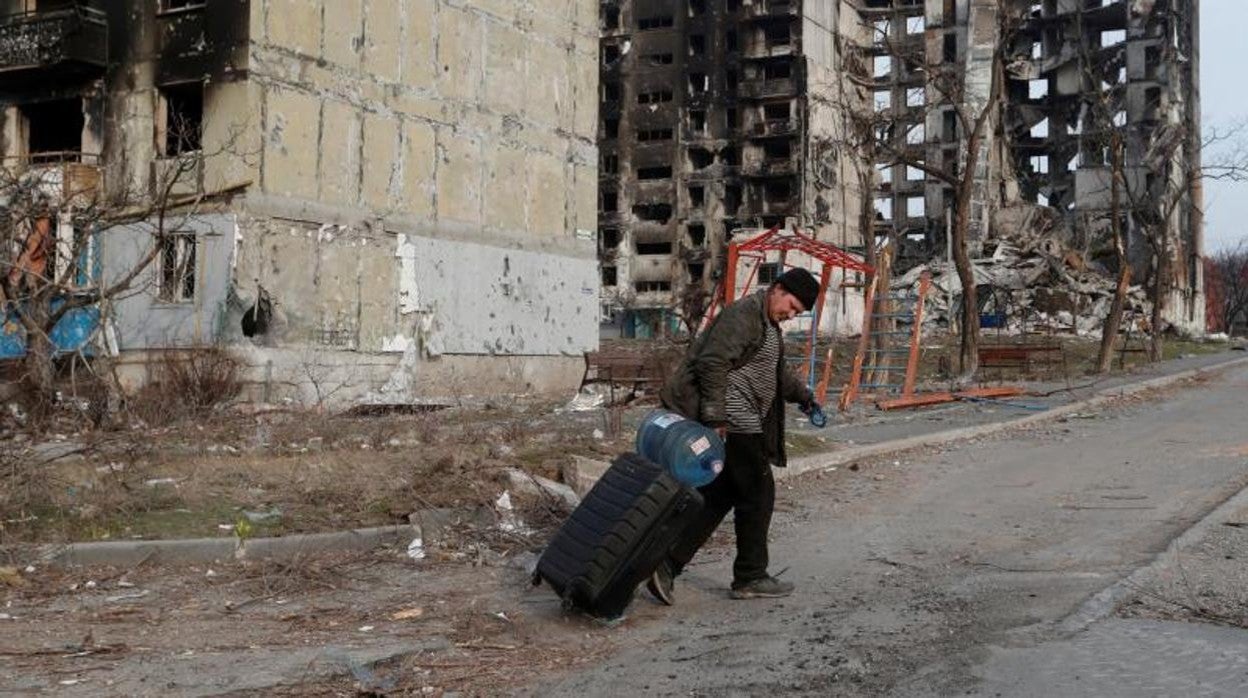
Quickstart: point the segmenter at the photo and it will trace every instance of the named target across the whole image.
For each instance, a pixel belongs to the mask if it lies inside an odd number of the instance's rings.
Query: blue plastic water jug
[[[679,481],[694,487],[700,487],[710,483],[723,469],[725,454],[723,442],[715,431],[700,424],[669,411],[658,409],[647,414],[639,428],[636,439],[636,451],[642,456],[662,466]]]

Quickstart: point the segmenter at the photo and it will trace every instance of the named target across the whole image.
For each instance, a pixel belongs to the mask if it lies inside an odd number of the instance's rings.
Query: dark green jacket
[[[660,395],[663,405],[668,409],[712,427],[727,425],[726,398],[729,371],[740,368],[753,358],[763,345],[769,320],[766,305],[766,291],[761,291],[727,306],[701,335],[694,339],[681,365],[665,384]],[[776,396],[771,408],[762,420],[769,461],[780,468],[786,465],[784,441],[784,402],[801,403],[813,398],[807,387],[787,370],[781,340]]]

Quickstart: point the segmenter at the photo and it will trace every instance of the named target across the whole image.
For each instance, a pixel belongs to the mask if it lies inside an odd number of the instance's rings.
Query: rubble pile
[[[990,316],[986,326],[998,326],[1007,333],[1048,330],[1073,332],[1080,335],[1098,335],[1112,303],[1116,280],[1107,269],[1086,263],[1081,254],[1068,250],[1054,238],[1040,238],[1033,241],[994,241],[986,244],[983,256],[971,260],[976,283],[981,316]],[[937,325],[948,325],[950,310],[960,308],[962,287],[954,265],[942,260],[914,267],[893,281],[893,291],[916,291],[922,273],[931,272],[932,288],[925,302],[924,321]],[[1134,285],[1128,292],[1124,312],[1124,327],[1145,322],[1151,306],[1143,288]]]

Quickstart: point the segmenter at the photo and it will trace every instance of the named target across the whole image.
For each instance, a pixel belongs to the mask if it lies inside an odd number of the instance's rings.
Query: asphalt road
[[[1248,695],[1248,629],[1195,627],[1185,638],[1122,623],[1088,600],[1153,560],[1171,541],[1248,484],[1248,437],[1244,431],[1248,366],[1178,388],[1137,396],[1092,414],[945,448],[785,481],[773,530],[772,570],[797,583],[797,593],[787,600],[732,601],[727,596],[731,557],[728,545],[706,551],[677,583],[678,605],[669,609],[639,598],[608,660],[571,674],[548,678],[525,692],[535,695],[952,695],[1099,695],[1110,690],[1129,664],[1134,679],[1122,693]],[[1199,646],[1218,655],[1216,683],[1202,682]],[[1083,675],[1101,682],[1080,684],[1079,661],[1095,666]],[[1141,650],[1147,639],[1158,647],[1152,655]],[[1092,623],[1061,622],[1080,614]]]

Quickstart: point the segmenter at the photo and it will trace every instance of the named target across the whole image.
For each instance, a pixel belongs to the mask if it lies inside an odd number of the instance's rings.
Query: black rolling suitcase
[[[548,582],[564,601],[565,608],[581,610],[596,617],[611,619],[619,617],[630,602],[638,585],[652,574],[677,538],[703,506],[702,497],[697,491],[679,482],[659,466],[636,454],[628,453],[618,457],[553,537],[538,561],[533,583]]]

